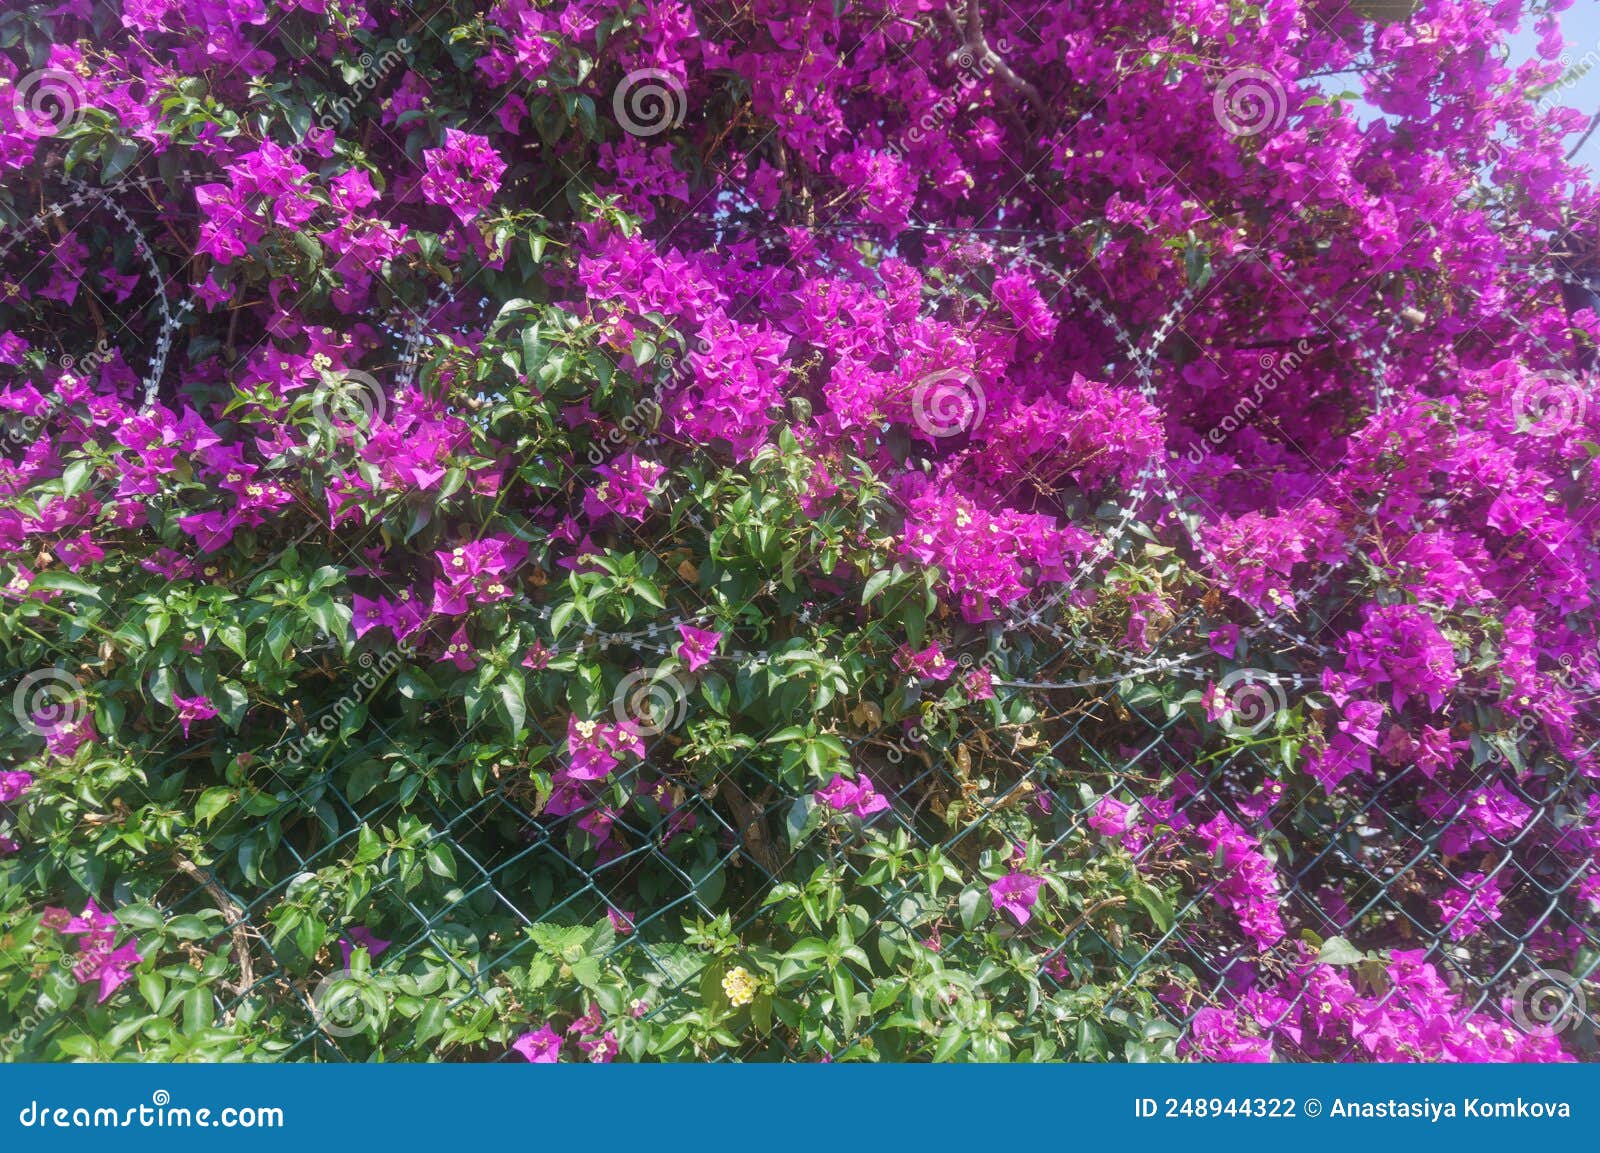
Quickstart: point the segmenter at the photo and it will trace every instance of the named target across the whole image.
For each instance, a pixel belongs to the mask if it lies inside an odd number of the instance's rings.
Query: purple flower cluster
[[[92,898],[79,915],[73,916],[66,909],[50,908],[46,910],[42,923],[64,935],[78,937],[78,959],[72,972],[81,984],[98,984],[97,1002],[104,1002],[132,976],[131,969],[142,960],[134,940],[130,939],[119,947],[115,945],[117,922],[115,915],[101,911]]]
[[[1435,844],[1444,863],[1418,882],[1411,915],[1486,949],[1500,929],[1549,943],[1516,878],[1595,901],[1600,848],[1600,404],[1593,402],[1598,312],[1546,274],[1595,265],[1600,192],[1567,160],[1585,117],[1559,104],[1561,3],[1424,0],[1409,17],[1361,21],[1315,1],[985,8],[991,61],[925,5],[446,3],[424,45],[403,4],[114,0],[106,13],[72,2],[26,18],[41,23],[0,56],[0,177],[52,208],[0,256],[0,606],[30,630],[73,617],[74,590],[130,588],[143,623],[97,625],[87,667],[127,679],[136,647],[167,646],[148,701],[47,726],[22,717],[32,770],[0,772],[0,805],[28,804],[92,747],[175,728],[186,742],[293,712],[296,653],[419,653],[407,700],[504,709],[519,741],[536,726],[557,735],[541,762],[542,816],[569,817],[604,861],[622,853],[624,807],[648,808],[668,840],[694,827],[690,755],[657,755],[641,724],[603,715],[592,612],[641,633],[708,701],[723,702],[771,671],[745,668],[734,630],[799,637],[793,622],[694,613],[733,586],[837,591],[864,622],[893,621],[897,636],[854,654],[850,692],[892,694],[988,724],[1062,715],[1063,692],[1194,674],[1194,696],[1163,697],[1191,726],[1166,789],[1087,785],[1096,852],[1132,854],[1152,877],[1182,861],[1219,931],[1252,957],[1273,955],[1234,1000],[1195,1015],[1190,1052],[1262,1060],[1287,1039],[1309,1053],[1348,1043],[1372,1058],[1535,1059],[1559,1055],[1463,1009],[1426,956],[1389,953],[1385,990],[1300,956],[1277,838],[1320,836],[1311,806],[1344,822],[1379,799],[1399,817],[1383,834]],[[778,470],[808,491],[751,548],[771,572],[741,570],[727,525],[701,525],[695,547],[622,572],[618,557],[684,526],[678,496]],[[1237,665],[1269,666],[1293,692],[1248,736],[1284,763],[1199,801],[1205,741],[1246,742],[1230,695]],[[307,644],[272,630],[168,638],[151,604],[227,604],[241,631],[284,602],[316,618]],[[81,938],[79,975],[105,999],[140,958],[93,904],[59,928]],[[900,796],[898,781],[830,768],[794,784],[830,810],[870,819]],[[310,588],[248,585],[287,524],[337,561]],[[856,594],[874,570],[927,575],[931,598],[912,617]],[[989,886],[1012,930],[1038,932],[1040,879],[1015,869]],[[1275,115],[1239,124],[1223,88],[1238,74],[1270,79]],[[956,654],[1002,637],[1034,667],[996,676]],[[41,63],[71,82],[70,108],[43,110],[22,98]],[[611,1060],[618,1043],[594,1010],[566,1032],[589,1060]],[[1378,116],[1352,118],[1317,82],[1355,75]],[[63,333],[114,333],[92,365],[62,355]],[[516,1042],[528,1060],[554,1060],[564,1041],[547,1025]],[[1498,50],[1531,14],[1538,55],[1519,66]],[[843,687],[816,708],[825,732],[843,731]],[[307,103],[313,75],[343,73],[346,84]]]

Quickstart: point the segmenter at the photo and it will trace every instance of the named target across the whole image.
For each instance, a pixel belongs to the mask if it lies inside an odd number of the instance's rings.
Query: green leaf
[[[443,1032],[449,1020],[448,1005],[443,1001],[435,999],[428,1001],[417,1019],[414,1034],[414,1040],[417,1045],[424,1045]]]
[[[214,787],[205,791],[196,802],[195,809],[196,819],[209,824],[234,801],[237,795],[233,789],[222,787]]]
[[[865,605],[871,602],[896,575],[892,570],[882,570],[873,574],[866,583],[862,596],[862,604]]]
[[[39,575],[30,583],[30,589],[57,590],[95,599],[100,599],[100,591],[98,587],[73,574],[65,572],[47,572]]]
[[[966,1034],[959,1024],[952,1023],[946,1027],[940,1036],[932,1058],[935,1063],[949,1062],[964,1048],[967,1040]]]
[[[970,930],[987,917],[992,908],[991,896],[986,885],[976,884],[967,888],[961,893],[958,904],[963,929]]]
[[[1333,936],[1324,941],[1318,955],[1319,963],[1331,965],[1347,965],[1360,963],[1366,959],[1364,954],[1343,937]]]
[[[1142,883],[1136,883],[1132,890],[1134,897],[1150,915],[1158,931],[1164,933],[1171,927],[1173,920],[1173,911],[1170,905],[1156,890]]]
[[[856,1019],[853,992],[853,983],[847,969],[841,966],[832,971],[832,987],[837,1011],[840,1016],[845,1032],[849,1033],[853,1030]]]
[[[526,709],[523,692],[523,687],[520,677],[515,680],[508,679],[500,682],[497,687],[498,697],[511,726],[514,736],[520,736],[525,727]]]
[[[447,844],[441,841],[435,843],[428,851],[425,859],[429,871],[439,876],[454,880],[456,876],[456,867],[452,851]]]
[[[185,994],[183,1012],[185,1030],[191,1034],[199,1032],[210,1027],[214,1018],[214,1000],[209,988],[202,986],[197,986]]]
[[[818,960],[828,956],[830,951],[827,942],[815,937],[803,939],[790,948],[784,955],[786,959],[809,962]]]
[[[138,145],[125,141],[119,141],[103,151],[103,160],[101,172],[101,184],[112,185],[122,178],[141,154],[142,150]]]
[[[137,977],[139,991],[153,1012],[159,1012],[165,993],[165,983],[160,975],[153,973],[140,973]]]

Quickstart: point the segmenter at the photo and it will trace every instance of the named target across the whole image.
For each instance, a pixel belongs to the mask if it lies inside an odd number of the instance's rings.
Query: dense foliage
[[[1600,899],[1597,614],[1596,189],[1564,156],[1586,123],[1563,103],[1559,0],[1014,2],[911,0],[389,4],[381,0],[68,0],[0,12],[0,549],[0,759],[0,1056],[29,1059],[1342,1059],[1556,1060],[1590,1055]],[[1533,21],[1539,58],[1512,69],[1503,42]]]

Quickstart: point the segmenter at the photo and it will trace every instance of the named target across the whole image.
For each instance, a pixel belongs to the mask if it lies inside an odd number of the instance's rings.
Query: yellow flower
[[[756,990],[755,982],[749,971],[742,967],[735,967],[722,977],[721,985],[724,992],[733,1006],[738,1007],[748,1004],[753,1000]]]

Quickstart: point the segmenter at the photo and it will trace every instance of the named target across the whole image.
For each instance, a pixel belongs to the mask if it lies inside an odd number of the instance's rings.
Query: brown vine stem
[[[1100,900],[1082,911],[1062,932],[1063,937],[1069,937],[1075,932],[1086,925],[1094,915],[1105,908],[1120,906],[1126,903],[1127,898],[1123,896],[1118,896]]]
[[[959,20],[964,23],[964,35],[967,45],[977,60],[994,71],[1006,84],[1027,98],[1032,105],[1043,110],[1046,102],[1036,86],[1016,73],[1005,59],[990,46],[986,38],[982,13],[977,0],[964,0],[954,11],[949,11],[953,22]]]
[[[1600,113],[1596,113],[1589,123],[1581,138],[1568,154],[1566,158],[1569,162],[1575,158],[1600,126]]]
[[[234,959],[239,968],[240,978],[234,989],[235,994],[241,996],[255,984],[246,920],[242,909],[211,876],[175,848],[171,854],[172,861],[179,870],[207,892],[229,923],[233,944]]]

